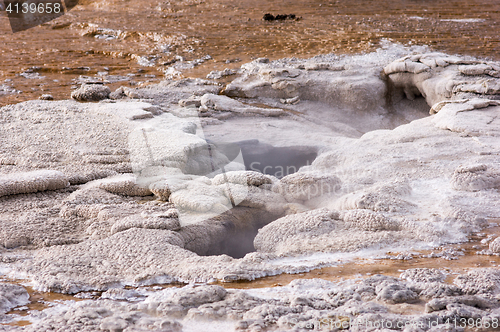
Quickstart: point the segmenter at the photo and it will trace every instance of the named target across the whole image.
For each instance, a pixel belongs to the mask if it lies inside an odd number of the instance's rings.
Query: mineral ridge
[[[196,331],[196,323],[224,330],[262,331],[264,329],[304,331],[318,324],[350,322],[352,331],[383,330],[372,325],[382,320],[391,325],[382,327],[404,331],[452,331],[451,318],[500,320],[500,273],[498,269],[473,269],[454,278],[454,284],[445,283],[446,272],[438,269],[406,269],[399,278],[380,276],[335,283],[314,278],[313,280],[296,280],[286,286],[262,290],[227,290],[207,283],[253,279],[282,273],[298,273],[333,263],[333,257],[356,257],[368,253],[375,256],[391,248],[432,248],[445,243],[463,242],[471,234],[488,226],[488,218],[500,218],[500,63],[436,53],[421,47],[406,48],[390,44],[374,53],[356,56],[315,56],[313,59],[258,59],[241,67],[239,76],[224,88],[211,80],[184,79],[132,90],[124,87],[110,95],[113,97],[96,103],[36,100],[0,108],[0,249],[3,275],[23,279],[37,290],[83,295],[100,290],[100,298],[62,304],[27,316],[34,323],[26,327],[0,327],[0,331]],[[0,284],[0,321],[8,321],[13,316],[4,314],[27,303],[27,292],[20,286]],[[109,97],[109,92],[82,89],[75,100],[95,100]],[[420,303],[425,304],[425,311],[403,316],[395,308]],[[159,290],[142,286],[184,281],[189,286]],[[499,253],[499,241],[491,241],[489,254]]]

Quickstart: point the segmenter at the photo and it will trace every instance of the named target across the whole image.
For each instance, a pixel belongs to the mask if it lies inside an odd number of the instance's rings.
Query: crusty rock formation
[[[21,306],[26,305],[29,301],[29,295],[26,289],[21,286],[3,283],[0,283],[0,317],[12,309]]]
[[[500,68],[497,63],[490,63],[474,59],[461,58],[440,53],[426,53],[406,56],[390,64],[384,68],[384,73],[393,83],[396,88],[402,88],[407,98],[412,100],[417,95],[422,95],[430,105],[449,100],[471,99],[479,97],[489,97],[500,93],[499,79],[500,75]]]
[[[271,184],[278,180],[271,178],[273,177],[258,172],[252,171],[232,171],[216,175],[212,180],[213,185],[220,185],[225,183],[229,183],[238,184],[246,186],[253,186],[258,187],[267,184]]]
[[[442,281],[443,270],[421,268],[404,270],[400,278],[378,275],[346,281],[335,282],[318,279],[297,279],[284,286],[256,289],[225,289],[218,285],[191,285],[154,290],[148,287],[129,290],[112,289],[102,294],[100,299],[57,304],[54,308],[41,311],[32,325],[25,326],[25,331],[48,331],[62,328],[72,331],[91,331],[99,329],[106,331],[145,331],[153,329],[178,332],[182,330],[216,328],[226,331],[259,331],[268,329],[282,331],[298,331],[340,326],[354,331],[381,330],[382,323],[387,330],[408,331],[458,331],[449,321],[472,320],[495,327],[500,318],[498,301],[494,297],[498,295],[498,290],[475,295],[466,295],[466,290]],[[454,288],[455,292],[425,297],[437,288]],[[409,314],[402,312],[411,307],[419,309]],[[477,279],[476,284],[480,285],[484,282]],[[420,277],[424,279],[407,280]],[[420,308],[425,302],[425,309]],[[480,273],[485,271],[473,270]]]
[[[300,98],[300,103],[287,104],[290,116],[276,118],[228,97],[216,95],[217,86],[204,81],[188,80],[135,90],[138,96],[148,97],[157,104],[126,100],[112,103],[89,104],[32,102],[5,107],[1,113],[5,123],[10,123],[29,136],[22,128],[36,126],[37,119],[61,123],[61,132],[70,132],[74,123],[83,124],[93,118],[91,130],[78,131],[79,140],[56,135],[49,142],[42,142],[37,151],[24,149],[21,156],[14,156],[15,146],[23,146],[18,138],[7,137],[1,168],[2,172],[34,170],[35,166],[60,171],[74,187],[47,195],[44,209],[37,206],[14,220],[14,209],[6,209],[1,233],[4,248],[33,248],[35,258],[22,264],[22,271],[32,271],[42,288],[59,289],[48,273],[57,262],[59,277],[68,283],[63,290],[85,287],[105,289],[110,282],[144,280],[138,269],[108,271],[103,262],[110,261],[103,248],[95,268],[83,274],[74,271],[73,260],[64,258],[74,252],[51,246],[82,246],[77,252],[85,252],[94,245],[120,248],[121,236],[137,234],[137,241],[148,232],[162,235],[162,239],[151,236],[148,243],[160,241],[178,254],[168,256],[171,260],[195,253],[201,255],[229,254],[238,258],[255,249],[263,255],[301,255],[316,252],[343,252],[391,244],[412,245],[417,241],[439,243],[465,239],[468,233],[485,226],[483,216],[497,214],[496,173],[491,165],[495,162],[497,145],[495,116],[499,108],[489,95],[476,94],[474,99],[456,99],[437,94],[443,103],[433,108],[437,114],[388,130],[375,130],[423,116],[421,103],[416,98],[413,104],[402,97],[404,87],[398,86],[398,75],[444,75],[440,70],[411,65],[407,59],[388,64],[388,52],[354,58],[321,57],[317,59],[270,62],[256,61],[243,66],[244,75],[229,85],[225,94],[252,97],[276,110],[281,98]],[[238,149],[251,149],[253,145],[243,143],[254,137],[271,146],[310,146],[317,159],[281,179],[247,170]],[[169,280],[254,278],[272,271],[266,264],[256,266],[253,255],[240,261],[226,256],[225,269],[215,273],[205,267],[212,261],[207,257],[199,257],[199,267],[191,272],[175,269],[157,270],[150,278],[163,275]],[[233,114],[229,119],[217,122],[201,122],[199,116],[203,106]],[[466,68],[450,65],[443,68],[458,75],[471,72]],[[357,125],[363,117],[385,119],[377,123]],[[179,104],[180,100],[194,99],[193,94],[201,98],[200,104]],[[9,206],[22,202],[27,198],[6,196]],[[50,126],[41,125],[37,132],[38,137],[50,132]],[[454,228],[435,227],[441,222],[454,222]],[[321,126],[311,120],[330,114]],[[353,87],[358,87],[363,93],[352,100]],[[384,67],[388,76],[385,81],[378,76]],[[82,261],[95,261],[96,257],[90,255]],[[92,274],[102,275],[102,280],[93,279]],[[325,87],[331,94],[317,93]],[[418,59],[436,58],[435,53]],[[146,264],[139,254],[137,264]],[[262,126],[262,115],[270,125]],[[467,158],[472,166],[462,166]],[[30,112],[31,117],[23,117],[23,112]],[[282,265],[281,270],[293,269]]]
[[[483,164],[481,165],[474,165],[466,167],[458,167],[455,171],[451,180],[453,188],[457,190],[472,191],[480,191],[480,190],[496,188],[500,186],[500,172],[488,171],[488,167]]]
[[[22,275],[38,290],[72,293],[104,291],[103,300],[68,304],[63,315],[46,311],[34,325],[24,330],[43,331],[53,326],[71,326],[70,329],[140,331],[150,327],[177,331],[199,318],[227,321],[227,330],[304,329],[324,317],[404,322],[421,321],[431,332],[430,321],[444,329],[447,317],[500,319],[497,299],[500,291],[498,269],[472,270],[457,277],[452,285],[444,283],[445,271],[424,269],[405,271],[399,279],[380,275],[339,284],[320,280],[298,281],[274,290],[226,291],[215,285],[163,290],[141,290],[146,285],[176,282],[228,282],[284,273],[299,273],[349,257],[382,255],[393,248],[428,248],[438,245],[463,242],[489,224],[487,218],[500,217],[499,192],[500,107],[497,63],[433,53],[416,54],[421,48],[406,49],[394,46],[371,54],[348,57],[329,55],[309,59],[257,60],[242,66],[241,76],[228,85],[221,96],[219,83],[195,79],[172,81],[140,89],[123,89],[119,99],[93,103],[33,101],[0,108],[0,232],[1,270],[13,277]],[[407,316],[396,314],[392,309],[416,304],[426,302],[428,312]],[[112,291],[125,285],[137,288],[131,292]],[[499,251],[496,240],[490,243],[491,254]]]
[[[283,195],[289,201],[305,201],[316,197],[338,192],[341,187],[341,180],[334,175],[311,173],[295,173],[286,176],[280,180],[279,184],[274,187],[273,190]]]
[[[110,88],[104,85],[98,84],[83,84],[81,87],[75,90],[71,94],[71,98],[72,98],[78,101],[99,101],[108,98],[111,92]]]
[[[315,245],[321,242],[318,236],[328,234],[339,228],[339,214],[335,211],[319,210],[317,211],[311,211],[284,217],[273,222],[259,230],[259,234],[255,238],[254,243],[257,250],[263,252],[271,252],[280,254],[301,248],[303,248],[303,241]],[[325,248],[324,243],[321,247]]]
[[[201,99],[200,116],[205,117],[211,117],[219,119],[226,119],[230,117],[235,113],[241,116],[252,116],[259,115],[272,117],[277,116],[286,115],[285,111],[281,109],[264,108],[247,105],[232,99],[226,96],[210,94],[206,94]]]
[[[63,173],[58,171],[43,170],[40,171],[16,173],[0,176],[0,196],[20,194],[23,193],[35,193],[41,191],[63,189],[70,185],[67,177]]]
[[[500,253],[500,239],[498,238],[496,238],[496,239],[491,242],[490,241],[489,248],[490,250],[495,253]]]

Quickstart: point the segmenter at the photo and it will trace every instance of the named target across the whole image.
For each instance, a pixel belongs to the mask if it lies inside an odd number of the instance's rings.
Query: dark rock
[[[273,14],[267,13],[263,15],[263,20],[268,21],[277,21],[292,20],[296,20],[298,19],[296,15],[294,14],[279,14],[275,16]]]

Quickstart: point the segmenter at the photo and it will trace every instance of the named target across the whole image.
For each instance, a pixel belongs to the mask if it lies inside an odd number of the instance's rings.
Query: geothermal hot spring
[[[0,66],[0,262],[0,331],[338,331],[493,331],[500,327],[500,194],[500,64],[498,57],[498,4],[493,1],[378,1],[235,2],[223,1],[144,1],[82,1],[64,16],[24,31],[10,33],[8,17],[0,15],[2,50]],[[273,21],[268,14],[294,14]]]

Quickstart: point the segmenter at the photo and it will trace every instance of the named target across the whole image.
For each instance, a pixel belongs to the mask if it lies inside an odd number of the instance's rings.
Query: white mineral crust
[[[121,88],[119,101],[105,100],[98,103],[36,100],[0,108],[0,246],[2,273],[12,278],[21,277],[38,290],[75,294],[90,291],[104,291],[101,299],[62,304],[28,316],[32,326],[11,328],[20,331],[147,331],[196,331],[202,320],[211,320],[206,329],[257,331],[268,329],[301,331],[324,318],[418,324],[412,331],[442,331],[447,317],[500,320],[500,269],[473,269],[456,277],[453,284],[445,283],[446,271],[435,269],[408,269],[398,278],[377,275],[369,278],[336,283],[322,280],[295,280],[289,286],[257,290],[228,290],[206,282],[246,280],[282,273],[299,273],[354,257],[375,257],[389,250],[421,249],[468,240],[467,236],[488,226],[488,218],[500,218],[500,64],[393,45],[370,54],[351,56],[326,55],[304,60],[256,61],[242,65],[240,76],[222,90],[218,82],[196,79],[169,81],[141,89]],[[23,287],[0,285],[0,320],[9,320],[8,311],[27,302]],[[425,301],[425,313],[402,315],[392,309],[421,301]],[[181,288],[151,289],[141,286],[179,281],[192,284]],[[491,255],[500,252],[497,239],[490,244]],[[126,285],[138,287],[136,291],[120,290]]]

